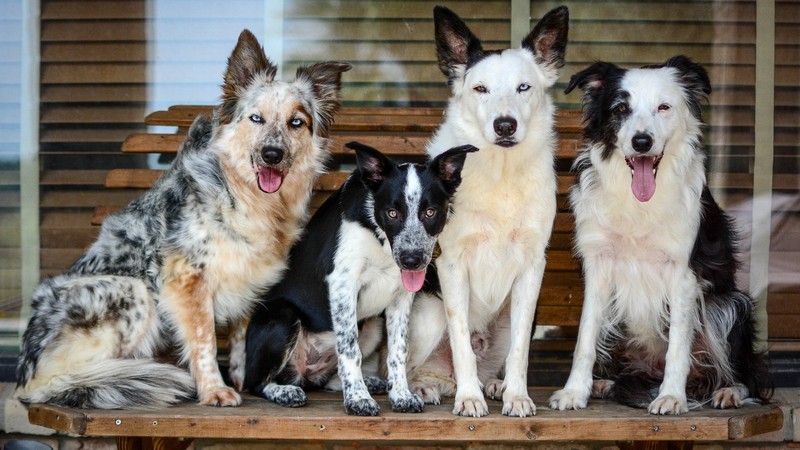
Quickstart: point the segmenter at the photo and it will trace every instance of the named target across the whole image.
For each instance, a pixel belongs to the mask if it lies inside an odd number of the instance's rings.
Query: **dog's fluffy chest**
[[[454,213],[439,238],[445,264],[461,264],[466,266],[470,281],[471,308],[470,321],[486,320],[499,311],[518,276],[540,255],[549,240],[556,209],[556,179],[551,156],[546,150],[521,162],[512,152],[525,149],[485,149],[474,155],[484,157],[468,159],[462,174],[463,179],[454,199]],[[493,155],[490,152],[506,152]]]
[[[334,258],[334,269],[328,277],[329,286],[337,285],[336,279],[346,278],[350,281],[347,284],[357,296],[357,318],[361,319],[377,315],[383,311],[400,295],[404,295],[405,291],[402,286],[400,271],[392,257],[388,242],[382,242],[377,239],[374,232],[365,228],[354,222],[344,221],[339,233],[337,249]],[[333,298],[337,297],[334,292]]]

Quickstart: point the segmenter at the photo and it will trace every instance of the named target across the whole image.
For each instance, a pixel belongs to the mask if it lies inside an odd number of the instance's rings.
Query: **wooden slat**
[[[503,402],[489,401],[490,415],[479,419],[455,416],[451,412],[453,400],[447,399],[440,405],[426,405],[423,414],[405,414],[392,412],[386,395],[376,397],[381,407],[381,415],[376,417],[349,416],[343,410],[341,393],[310,392],[308,405],[300,408],[284,408],[262,399],[245,396],[243,405],[235,408],[218,408],[194,405],[183,405],[156,411],[119,410],[111,411],[74,409],[35,404],[29,407],[29,419],[31,423],[78,435],[93,436],[141,436],[288,440],[390,442],[395,444],[438,441],[469,442],[515,442],[529,444],[534,442],[683,440],[696,441],[725,441],[744,438],[782,429],[784,412],[777,406],[746,405],[739,409],[728,410],[704,409],[680,415],[658,416],[603,400],[591,400],[589,408],[576,411],[555,411],[542,407],[553,389],[531,389],[532,398],[540,405],[536,418],[514,419],[499,414]]]
[[[357,141],[377,148],[389,156],[426,156],[425,146],[430,136],[414,135],[389,135],[370,132],[361,134],[337,133],[332,136],[333,143],[330,150],[333,155],[353,155],[352,151],[345,148],[345,144],[352,141]],[[146,153],[175,153],[183,142],[185,136],[181,134],[133,133],[126,137],[122,145],[122,152],[131,154]],[[579,139],[560,139],[555,157],[562,158],[574,158],[577,153]]]

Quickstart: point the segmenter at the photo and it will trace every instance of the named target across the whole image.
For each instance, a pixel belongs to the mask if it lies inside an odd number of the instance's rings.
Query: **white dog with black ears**
[[[527,366],[532,324],[545,266],[545,255],[556,212],[554,105],[547,91],[556,81],[563,66],[568,32],[568,9],[562,6],[547,13],[523,40],[521,48],[484,52],[480,41],[457,15],[445,7],[434,8],[435,36],[439,66],[448,78],[452,91],[444,121],[427,147],[432,157],[456,145],[471,144],[482,149],[466,160],[462,174],[462,183],[454,198],[453,214],[439,238],[442,254],[436,261],[444,304],[432,297],[416,299],[412,319],[410,359],[412,386],[428,403],[439,403],[441,394],[451,394],[453,381],[457,381],[453,414],[481,417],[489,413],[484,394],[492,398],[502,392],[503,414],[523,417],[535,414],[536,408],[527,391]],[[480,351],[484,342],[494,355],[476,355],[473,346]],[[478,366],[485,359],[496,363],[493,371]],[[505,380],[496,378],[505,363]]]
[[[576,249],[583,262],[585,297],[572,369],[565,388],[553,394],[549,405],[557,410],[585,408],[590,396],[612,398],[624,404],[648,408],[652,414],[677,414],[687,412],[690,406],[709,402],[716,408],[738,407],[749,398],[763,400],[771,396],[767,367],[762,354],[754,351],[754,308],[751,296],[735,287],[736,239],[733,223],[715,202],[706,183],[705,158],[702,141],[701,103],[712,90],[706,70],[686,57],[677,55],[662,64],[628,70],[600,61],[573,76],[565,92],[579,87],[583,92],[586,145],[573,165],[579,180],[570,193],[576,221]],[[604,379],[593,382],[592,371],[597,359]]]

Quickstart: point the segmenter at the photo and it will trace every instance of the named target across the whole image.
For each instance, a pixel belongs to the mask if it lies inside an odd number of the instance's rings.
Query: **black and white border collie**
[[[754,348],[753,300],[734,286],[736,238],[732,222],[716,203],[707,187],[702,137],[701,103],[712,90],[705,69],[683,56],[675,56],[663,64],[627,70],[601,61],[572,76],[566,92],[579,88],[583,90],[586,145],[573,165],[579,179],[570,194],[576,222],[576,250],[582,260],[585,279],[585,298],[571,373],[564,388],[551,395],[550,407],[563,410],[585,408],[589,397],[611,397],[622,403],[647,408],[652,414],[677,414],[687,412],[689,407],[709,402],[716,408],[739,407],[747,398],[766,400],[771,393],[765,359]],[[592,369],[599,355],[601,374],[609,378],[593,382]]]
[[[387,388],[362,374],[362,360],[375,351],[382,337],[382,320],[373,320],[385,312],[388,335],[387,361],[389,396],[393,411],[401,412],[421,412],[423,401],[408,389],[406,370],[408,319],[414,294],[423,288],[438,236],[447,221],[451,198],[462,180],[460,175],[467,153],[478,150],[470,145],[453,148],[432,159],[428,164],[396,164],[375,149],[355,142],[346,145],[356,152],[357,168],[339,191],[330,196],[310,220],[300,241],[290,252],[288,269],[283,280],[270,291],[252,317],[247,334],[245,385],[250,392],[285,406],[301,406],[307,401],[302,387],[324,387],[338,369],[346,412],[358,415],[378,415],[379,406],[369,393]]]

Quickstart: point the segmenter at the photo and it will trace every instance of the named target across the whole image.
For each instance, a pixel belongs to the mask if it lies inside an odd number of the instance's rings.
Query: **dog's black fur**
[[[476,150],[473,146],[458,147],[442,154],[426,165],[394,163],[376,150],[356,142],[347,145],[356,151],[358,167],[339,190],[328,198],[307,224],[304,235],[290,252],[289,268],[281,282],[272,288],[252,317],[247,334],[245,386],[249,391],[286,406],[299,406],[307,401],[301,387],[323,387],[330,381],[337,368],[333,345],[335,339],[346,409],[351,414],[374,415],[378,413],[377,405],[361,387],[366,383],[370,392],[385,389],[386,385],[371,378],[361,381],[360,361],[353,367],[342,363],[343,358],[357,360],[375,351],[383,332],[372,318],[385,311],[389,329],[388,362],[390,397],[394,411],[422,411],[422,401],[408,390],[405,378],[405,367],[408,312],[414,294],[400,285],[401,271],[421,271],[429,267],[436,238],[446,223],[451,198],[460,182],[460,173],[467,153]],[[419,201],[411,202],[410,173],[416,173]],[[431,265],[423,289],[436,290],[438,285]],[[356,315],[361,324],[360,337],[355,325]],[[386,213],[391,210],[397,219]]]

